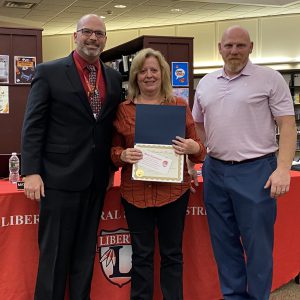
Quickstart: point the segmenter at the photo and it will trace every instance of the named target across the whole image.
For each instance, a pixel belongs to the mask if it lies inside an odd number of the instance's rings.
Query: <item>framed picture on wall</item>
[[[188,62],[172,62],[171,70],[172,84],[173,87],[180,87],[189,86],[189,81],[188,66]]]
[[[9,56],[7,55],[0,55],[0,83],[9,83]]]
[[[186,102],[188,105],[189,101],[189,88],[173,88],[173,95],[179,97],[183,98]]]
[[[0,114],[8,114],[9,112],[9,90],[8,86],[0,86]]]
[[[35,72],[36,64],[36,57],[20,56],[14,56],[14,66],[15,84],[30,84],[33,78]]]

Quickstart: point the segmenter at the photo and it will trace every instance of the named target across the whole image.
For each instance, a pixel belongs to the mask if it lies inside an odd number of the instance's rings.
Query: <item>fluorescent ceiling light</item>
[[[126,5],[116,5],[113,7],[118,8],[126,8]]]
[[[176,8],[172,9],[171,8],[171,12],[182,12],[182,9]]]

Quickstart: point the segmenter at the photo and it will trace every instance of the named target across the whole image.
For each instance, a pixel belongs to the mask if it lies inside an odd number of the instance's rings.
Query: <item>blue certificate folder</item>
[[[159,144],[172,145],[172,140],[179,136],[185,138],[186,118],[186,106],[160,105],[136,104],[136,114],[135,137],[135,143],[152,144]]]

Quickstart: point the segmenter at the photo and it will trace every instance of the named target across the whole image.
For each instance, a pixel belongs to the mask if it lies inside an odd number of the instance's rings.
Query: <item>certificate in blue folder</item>
[[[150,144],[157,144],[172,145],[172,140],[179,136],[185,138],[186,116],[186,106],[161,105],[157,105],[137,104],[136,107],[136,114],[135,137],[135,143]]]
[[[153,105],[138,104],[136,107],[135,145],[134,147],[140,149],[143,153],[143,158],[132,166],[132,180],[152,181],[161,182],[178,183],[183,181],[184,155],[177,155],[174,150],[172,144],[172,140],[179,136],[185,138],[186,106],[158,105]]]

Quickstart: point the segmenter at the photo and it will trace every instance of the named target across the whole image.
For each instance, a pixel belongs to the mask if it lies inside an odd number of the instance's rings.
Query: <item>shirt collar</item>
[[[130,100],[132,99],[126,99],[126,100],[122,102],[127,105],[133,104],[134,105],[135,105],[134,100],[135,99]]]
[[[100,64],[99,60],[97,60],[93,63],[92,64],[87,62],[85,59],[80,56],[76,50],[73,53],[73,55],[74,59],[78,62],[82,70],[84,70],[85,69],[87,65],[94,65],[98,71]]]
[[[251,61],[249,59],[247,63],[245,66],[241,71],[239,74],[232,78],[230,79],[236,78],[243,75],[244,76],[248,76],[253,74],[253,65]],[[228,77],[225,72],[224,67],[219,71],[218,75],[217,73],[217,78],[221,78],[221,77],[225,78],[229,78]]]

